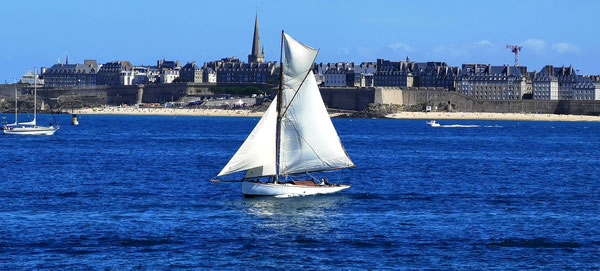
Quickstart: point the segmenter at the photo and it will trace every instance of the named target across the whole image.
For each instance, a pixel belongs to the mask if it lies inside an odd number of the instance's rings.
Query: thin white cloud
[[[437,45],[432,48],[433,53],[438,55],[445,56],[449,56],[456,57],[468,55],[469,49],[472,45],[457,45],[450,44],[446,45]]]
[[[407,52],[411,52],[416,50],[415,49],[405,43],[399,42],[394,42],[396,43],[389,44],[388,47],[394,50],[399,51],[397,50],[402,50]]]
[[[573,44],[566,42],[559,42],[551,45],[552,49],[559,53],[578,53],[579,51],[579,47]]]
[[[539,52],[543,51],[546,47],[546,43],[544,40],[532,38],[521,43],[521,44],[525,50],[529,50],[537,52]]]
[[[481,40],[472,44],[478,47],[491,47],[495,45],[490,41],[488,40]]]

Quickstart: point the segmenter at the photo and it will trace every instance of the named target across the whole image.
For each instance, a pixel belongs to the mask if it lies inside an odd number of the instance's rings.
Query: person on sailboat
[[[329,183],[327,181],[326,177],[325,177],[321,179],[321,183],[318,185],[325,186],[323,185],[328,185]]]

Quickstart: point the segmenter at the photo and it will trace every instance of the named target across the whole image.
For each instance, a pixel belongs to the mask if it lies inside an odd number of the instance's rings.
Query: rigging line
[[[313,68],[314,63],[318,54],[320,50],[321,49],[317,49],[317,52],[314,57],[312,63],[305,76],[301,83],[295,91],[295,92],[292,98],[289,102],[288,105],[283,113],[282,115],[281,113],[281,117],[285,116],[291,104],[295,98],[299,91],[299,90],[302,86],[309,75]]]

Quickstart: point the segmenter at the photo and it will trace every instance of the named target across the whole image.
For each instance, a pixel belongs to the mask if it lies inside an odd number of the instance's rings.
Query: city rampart
[[[338,109],[351,110],[363,110],[367,108],[369,104],[375,102],[375,88],[328,88],[322,87],[320,89],[322,98],[327,107]]]
[[[321,94],[328,107],[349,110],[365,110],[369,103],[388,104],[400,104],[405,106],[405,110],[425,110],[426,106],[431,106],[433,110],[446,110],[462,112],[486,112],[509,113],[533,113],[558,114],[600,115],[600,101],[583,101],[575,100],[571,101],[543,100],[477,100],[454,91],[447,91],[443,89],[425,88],[396,88],[377,87],[373,88],[321,88]]]

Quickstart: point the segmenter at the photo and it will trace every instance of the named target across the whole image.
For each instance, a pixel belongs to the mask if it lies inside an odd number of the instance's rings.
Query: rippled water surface
[[[333,119],[349,155],[358,166],[354,169],[319,175],[335,181],[352,184],[353,188],[334,195],[279,199],[262,198],[244,199],[239,184],[209,183],[240,145],[259,118],[138,116],[80,116],[80,127],[69,126],[69,115],[57,117],[64,127],[53,136],[0,136],[0,269],[328,269],[438,268],[443,269],[524,268],[600,268],[600,124],[579,122],[439,121],[443,125],[480,125],[476,127],[427,127],[424,120]],[[12,122],[12,115],[1,115]]]

